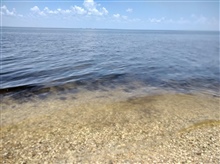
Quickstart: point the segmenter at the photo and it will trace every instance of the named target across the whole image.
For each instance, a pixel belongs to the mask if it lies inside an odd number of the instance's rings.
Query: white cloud
[[[112,18],[113,16],[113,21],[127,23],[135,22],[139,22],[142,20],[138,18],[129,18],[129,17],[125,15],[121,15],[117,13],[118,14],[113,14]]]
[[[120,18],[120,14],[113,14],[113,17],[116,18]]]
[[[113,17],[117,19],[123,20],[127,20],[128,18],[128,17],[123,15],[117,14],[113,14]]]
[[[83,8],[76,6],[71,6],[71,8],[69,9],[63,10],[59,8],[55,10],[51,10],[47,7],[45,7],[43,11],[39,11],[42,12],[46,15],[53,14],[71,15],[72,13],[72,15],[76,14],[81,15],[86,13],[86,12]],[[38,13],[39,13],[39,12],[37,9]]]
[[[108,13],[108,11],[104,6],[101,10],[104,15],[107,15]]]
[[[86,9],[90,11],[91,10],[95,9],[96,7],[96,3],[92,0],[84,0],[84,3],[83,4]]]
[[[12,9],[12,11],[9,11],[7,7],[4,5],[2,7],[1,5],[1,10],[0,14],[2,15],[9,16],[14,16],[23,17],[23,15],[17,13],[15,8]]]
[[[38,14],[42,16],[43,16],[47,15],[43,12],[45,11],[41,11],[38,6],[35,6],[30,9],[33,13]]]
[[[86,10],[80,7],[75,5],[76,6],[73,6],[71,7],[72,11],[76,14],[82,15],[87,13]]]
[[[99,9],[97,9],[97,6],[100,6],[100,4],[96,4],[93,0],[84,0],[84,3],[83,4],[85,8],[88,12],[88,15],[101,15],[99,16],[103,15],[107,15],[108,13],[107,9],[103,7]]]
[[[83,4],[84,7],[80,7],[75,5],[76,6],[71,6],[70,9],[61,9],[59,8],[55,10],[51,10],[47,7],[44,8],[44,10],[40,10],[38,6],[35,6],[30,9],[34,14],[37,14],[43,16],[55,14],[66,15],[90,15],[101,16],[106,15],[108,14],[108,10],[104,7],[98,7],[102,5],[98,4],[97,4],[92,0],[85,0]]]
[[[118,14],[113,14],[114,21],[121,22],[136,22],[141,21],[141,20],[137,18],[132,18],[134,19],[127,17],[129,16],[121,15],[117,13]]]
[[[128,8],[126,11],[126,12],[131,13],[133,12],[133,9],[132,8]]]
[[[45,7],[43,11],[45,14],[58,14],[60,11],[60,9],[58,10],[59,9],[55,10],[51,10],[47,7]]]
[[[188,19],[186,19],[182,17],[178,19],[175,20],[170,18],[168,19],[164,17],[160,17],[162,18],[150,18],[147,20],[151,23],[158,23],[156,24],[163,23],[170,23],[175,24],[173,23],[178,24],[188,24],[192,22]]]
[[[165,21],[165,18],[163,17],[161,18],[151,18],[148,20],[152,23],[160,23]]]
[[[41,10],[37,7],[39,6],[35,6],[30,9],[30,10],[34,12],[39,12]]]
[[[34,6],[34,7],[30,9],[33,13],[43,16],[50,15],[58,15],[56,14],[65,15],[76,15],[74,14],[81,15],[86,13],[86,11],[82,8],[77,6],[73,6],[69,9],[64,10],[59,8],[55,10],[51,10],[47,7],[46,7],[42,10],[39,9],[38,6]]]

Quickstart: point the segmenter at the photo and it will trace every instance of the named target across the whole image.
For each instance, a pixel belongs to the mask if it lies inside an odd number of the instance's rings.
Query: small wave
[[[103,87],[111,87],[109,86],[120,84],[120,82],[119,78],[121,78],[126,75],[124,74],[111,74],[99,77],[98,76],[96,77],[92,74],[86,74],[85,76],[81,77],[72,76],[68,78],[60,79],[56,81],[51,82],[47,84],[40,84],[24,85],[12,87],[9,87],[0,89],[0,94],[7,95],[15,95],[16,93],[16,98],[19,98],[18,94],[22,97],[27,97],[24,95],[28,95],[30,96],[32,94],[36,95],[44,93],[51,93],[58,92],[56,93],[63,92],[72,92],[72,90],[79,88],[84,88],[90,90],[99,89]],[[74,79],[75,77],[75,80],[71,80]]]

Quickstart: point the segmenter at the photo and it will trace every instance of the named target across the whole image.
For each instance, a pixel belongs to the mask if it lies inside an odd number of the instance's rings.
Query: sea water
[[[179,92],[188,92],[193,91],[212,92],[219,95],[220,78],[219,63],[219,32],[195,31],[163,31],[141,30],[124,30],[102,29],[85,29],[39,28],[22,28],[2,27],[1,40],[1,53],[0,92],[4,94],[22,94],[23,97],[28,93],[48,93],[52,90],[56,92],[64,91],[69,92],[76,90],[78,88],[85,88],[89,90],[96,90],[123,86],[125,90],[130,91],[135,90],[137,84],[145,88],[146,93],[149,88],[159,88],[171,90]]]
[[[219,32],[179,31],[120,30],[80,29],[18,28],[3,27],[1,35],[0,103],[1,123],[1,143],[0,147],[3,163],[43,163],[47,161],[54,163],[129,163],[153,163],[197,161],[203,163],[219,163],[219,135],[220,131],[219,94]]]

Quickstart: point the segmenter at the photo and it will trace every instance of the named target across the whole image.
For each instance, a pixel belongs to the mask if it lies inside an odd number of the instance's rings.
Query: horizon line
[[[1,30],[3,28],[40,28],[57,29],[84,29],[101,30],[138,30],[155,31],[187,31],[191,32],[190,31],[194,32],[198,31],[199,32],[220,32],[220,30],[208,30],[192,29],[145,29],[133,28],[135,29],[129,28],[102,28],[94,27],[96,28],[88,27],[39,27],[23,26],[2,26],[0,25]]]

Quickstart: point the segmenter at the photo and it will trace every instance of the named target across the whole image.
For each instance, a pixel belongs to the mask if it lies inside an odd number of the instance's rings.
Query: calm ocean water
[[[48,92],[52,88],[58,91],[64,90],[69,91],[78,87],[84,87],[91,90],[122,85],[130,87],[133,82],[137,82],[147,87],[155,87],[166,88],[178,91],[205,90],[219,93],[220,82],[219,63],[219,32],[168,31],[127,30],[109,30],[87,29],[22,28],[15,28],[3,27],[1,36],[2,40],[0,93],[17,93],[27,91],[31,91],[35,92],[40,91]]]

